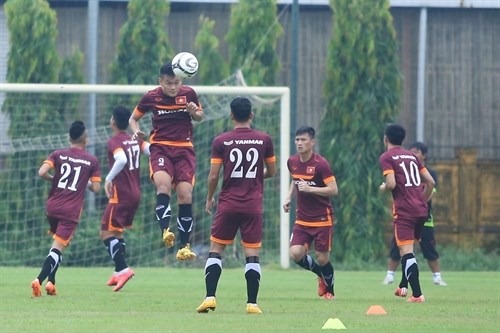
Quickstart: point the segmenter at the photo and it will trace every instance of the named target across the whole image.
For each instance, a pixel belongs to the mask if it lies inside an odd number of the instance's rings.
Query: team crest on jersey
[[[315,167],[313,166],[308,166],[306,170],[306,173],[309,174],[314,174],[315,172]]]
[[[156,97],[155,100],[155,102],[158,102],[162,100],[162,98],[160,97]]]
[[[186,96],[177,96],[175,99],[176,104],[186,104],[187,102]]]

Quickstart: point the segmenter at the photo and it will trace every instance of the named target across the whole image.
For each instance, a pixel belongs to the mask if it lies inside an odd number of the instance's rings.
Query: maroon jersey
[[[237,128],[233,130],[222,134],[214,139],[212,146],[211,164],[223,164],[223,182],[218,201],[217,211],[246,212],[262,213],[263,197],[264,163],[274,162],[276,158],[274,154],[274,147],[270,136],[266,133],[249,128]]]
[[[384,176],[391,173],[395,175],[396,187],[392,190],[393,202],[393,214],[395,218],[400,217],[409,217],[418,218],[427,216],[427,205],[421,185],[421,180],[420,173],[426,169],[423,165],[413,153],[403,148],[398,146],[383,153],[380,157],[380,164]]]
[[[48,216],[76,222],[79,222],[85,194],[89,179],[93,182],[101,182],[99,164],[97,158],[85,150],[77,148],[69,148],[55,151],[49,155],[48,159],[43,162],[48,164],[55,169],[52,185],[46,205]]]
[[[108,140],[108,165],[110,170],[115,162],[114,154],[120,150],[124,151],[127,158],[127,163],[121,171],[117,174],[113,180],[113,195],[109,200],[110,203],[114,203],[129,204],[135,206],[140,200],[141,191],[140,188],[140,158],[143,146],[145,143],[141,140],[131,140],[130,135],[125,132],[120,132]]]
[[[143,114],[150,112],[152,113],[152,130],[150,134],[150,143],[156,143],[174,146],[192,146],[192,138],[193,126],[191,121],[191,117],[186,107],[189,102],[195,102],[201,112],[201,106],[196,93],[191,87],[185,86],[181,86],[177,97],[171,97],[164,94],[161,87],[155,89],[147,92],[141,99],[134,111]]]
[[[292,181],[296,184],[297,205],[296,214],[296,224],[313,227],[333,226],[333,210],[330,198],[309,193],[298,191],[297,184],[303,180],[307,182],[309,186],[318,187],[326,187],[327,184],[335,180],[333,173],[327,160],[317,153],[313,153],[311,158],[305,162],[301,162],[299,154],[290,157],[287,162],[287,165],[292,177]]]

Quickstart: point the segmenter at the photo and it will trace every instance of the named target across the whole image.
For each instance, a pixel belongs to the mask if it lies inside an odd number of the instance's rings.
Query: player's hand
[[[215,204],[215,200],[213,197],[210,199],[207,198],[206,203],[206,211],[211,217],[212,213],[212,210]]]
[[[379,187],[379,188],[381,191],[385,191],[386,189],[386,184],[384,181]]]
[[[113,188],[112,181],[106,181],[104,186],[105,192],[107,197],[110,198],[113,196]]]
[[[302,179],[300,179],[300,181],[297,186],[297,189],[302,192],[311,192],[311,188],[307,183],[307,182]]]
[[[195,116],[197,111],[198,111],[198,107],[196,103],[192,102],[189,102],[186,106],[188,112],[191,116],[191,117]]]
[[[143,131],[139,130],[135,132],[131,137],[132,140],[135,140],[139,138],[144,140],[145,134]]]
[[[290,200],[288,200],[282,205],[284,206],[282,206],[285,213],[289,213],[291,208]]]

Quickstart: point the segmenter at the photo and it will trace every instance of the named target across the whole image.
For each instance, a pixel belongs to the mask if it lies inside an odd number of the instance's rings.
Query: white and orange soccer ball
[[[181,52],[176,55],[172,60],[171,64],[175,75],[184,78],[188,78],[193,77],[197,73],[198,69],[198,61],[196,57],[192,54],[188,52]]]

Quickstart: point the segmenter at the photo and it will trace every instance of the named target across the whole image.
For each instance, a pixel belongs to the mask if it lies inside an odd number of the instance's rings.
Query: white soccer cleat
[[[434,284],[436,285],[443,286],[447,286],[447,283],[441,278],[437,278],[439,279],[434,279]]]
[[[382,282],[382,284],[386,285],[391,284],[393,283],[394,279],[394,277],[389,275],[387,275]]]

